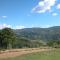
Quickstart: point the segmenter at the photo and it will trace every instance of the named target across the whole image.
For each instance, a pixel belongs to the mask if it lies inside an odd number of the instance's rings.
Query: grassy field
[[[13,58],[3,59],[0,60],[60,60],[60,49],[56,49],[53,51],[49,51],[36,53],[29,54],[17,57]]]

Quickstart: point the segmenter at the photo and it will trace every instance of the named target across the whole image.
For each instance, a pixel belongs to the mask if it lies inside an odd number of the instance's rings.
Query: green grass
[[[17,57],[13,58],[3,59],[4,60],[60,60],[60,49],[57,49],[53,51],[42,52],[29,54]]]

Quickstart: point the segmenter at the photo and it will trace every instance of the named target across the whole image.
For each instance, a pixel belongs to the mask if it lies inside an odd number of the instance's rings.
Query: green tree
[[[3,46],[3,48],[7,48],[8,49],[13,48],[14,45],[16,40],[16,37],[12,29],[10,28],[4,28],[3,30],[2,28],[1,35],[3,36],[0,36],[1,40],[0,41],[3,41],[1,42]]]
[[[3,38],[2,35],[3,37],[2,30],[0,30],[0,49],[4,48],[3,47],[3,43],[2,42]]]

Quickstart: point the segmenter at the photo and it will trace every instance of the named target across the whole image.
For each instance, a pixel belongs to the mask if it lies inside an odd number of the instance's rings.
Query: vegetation
[[[36,48],[41,46],[45,47],[45,46],[57,48],[60,48],[60,28],[59,27],[57,28],[53,27],[55,28],[37,28],[39,29],[35,28],[31,28],[18,30],[14,30],[10,28],[5,28],[1,30],[0,31],[0,49],[4,49],[3,50],[7,49],[20,48]],[[8,60],[59,60],[60,58],[60,49],[57,49],[53,51],[42,52],[33,54],[31,54],[23,56],[19,57],[21,56],[18,57],[5,59]]]
[[[50,40],[60,40],[60,26],[54,26],[56,27],[44,28],[30,28],[20,29],[14,30],[18,37],[23,37],[27,38],[31,40],[41,40],[46,42]]]
[[[10,28],[5,28],[1,30],[0,31],[0,49],[5,49],[18,48],[28,48],[29,47],[30,48],[44,46],[48,46],[58,48],[56,47],[60,48],[60,27],[52,27],[50,28],[29,28],[21,29],[17,30],[19,29],[15,30],[14,30]]]
[[[5,60],[7,60],[60,60],[60,49],[57,49],[53,51],[49,51],[37,53],[33,53],[28,55],[29,54],[21,56],[13,58],[9,58]],[[4,60],[6,59],[2,59]]]
[[[48,41],[47,45],[52,47],[59,48],[60,48],[60,40],[51,40],[53,41]]]
[[[33,42],[34,41],[36,41],[41,42],[42,40],[42,45],[45,46],[47,46],[45,45],[57,48],[58,47],[59,49],[60,45],[60,26],[54,26],[56,27],[44,28],[30,28],[20,29],[14,30],[14,31],[19,39],[19,37],[23,37],[27,39],[28,39]],[[40,44],[40,46],[41,46],[41,45]]]
[[[25,48],[30,47],[28,48],[32,47],[30,48],[35,47],[40,47],[38,46],[43,45],[41,42],[37,41],[33,41],[23,37],[18,37],[14,31],[15,30],[13,30],[10,28],[5,28],[1,30],[0,31],[0,49],[6,49],[19,48]]]
[[[9,28],[5,28],[1,30],[0,33],[0,48],[4,49],[8,49],[13,48],[14,45],[16,40],[16,37],[12,29]]]

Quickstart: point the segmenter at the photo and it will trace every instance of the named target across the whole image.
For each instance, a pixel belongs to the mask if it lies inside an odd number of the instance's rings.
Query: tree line
[[[45,46],[56,47],[60,47],[60,40],[51,40],[45,43],[42,42],[37,40],[32,40],[22,37],[18,37],[14,31],[13,29],[9,28],[3,28],[5,29],[1,29],[0,32],[0,49],[6,49],[19,48],[31,48],[36,47]]]
[[[26,48],[30,47],[28,48],[32,47],[30,48],[34,47],[38,47],[43,44],[37,41],[32,41],[26,38],[22,37],[17,37],[17,36],[14,31],[13,29],[9,28],[3,28],[5,29],[1,29],[0,32],[0,49],[5,49],[18,48],[25,48],[26,46]]]

